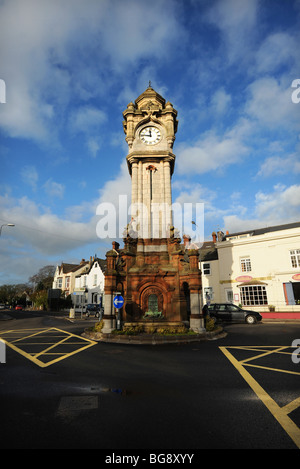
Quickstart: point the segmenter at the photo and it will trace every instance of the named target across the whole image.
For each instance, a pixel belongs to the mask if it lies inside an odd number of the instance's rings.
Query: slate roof
[[[215,245],[213,241],[205,241],[202,246],[199,250],[200,256],[200,260],[201,262],[206,261],[218,260],[218,253]]]
[[[295,222],[293,223],[280,225],[269,227],[261,228],[257,229],[238,232],[226,234],[224,237],[224,241],[225,240],[229,237],[242,235],[245,234],[251,234],[251,236],[255,236],[260,235],[267,233],[296,228],[300,227],[300,222]]]

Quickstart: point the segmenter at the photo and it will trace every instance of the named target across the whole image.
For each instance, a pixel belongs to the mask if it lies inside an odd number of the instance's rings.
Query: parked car
[[[233,304],[227,303],[215,303],[208,306],[208,312],[211,318],[217,321],[245,322],[249,324],[254,324],[257,322],[262,320],[262,316],[259,312],[246,310],[239,307]]]
[[[95,317],[99,317],[100,315],[100,306],[96,304],[87,304],[86,307],[86,316],[88,317],[91,315],[89,314],[94,314]]]
[[[16,305],[15,308],[15,310],[23,310],[23,306],[21,305]]]

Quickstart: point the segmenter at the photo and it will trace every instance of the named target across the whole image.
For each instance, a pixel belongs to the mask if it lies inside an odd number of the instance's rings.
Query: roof
[[[199,250],[200,256],[200,261],[208,261],[217,260],[218,258],[218,254],[217,249],[214,242],[212,241],[206,241],[208,242],[204,242],[202,246]]]
[[[77,264],[72,264],[62,263],[60,267],[60,273],[67,273],[77,269],[80,266]]]
[[[149,85],[149,86],[135,101],[135,102],[138,108],[139,107],[141,102],[146,98],[147,100],[152,99],[158,103],[163,107],[164,107],[165,103],[165,99],[151,87],[151,85]]]
[[[81,263],[80,264],[76,264],[62,263],[60,267],[59,265],[59,274],[64,274],[68,273],[75,272],[82,267],[88,264],[90,262],[86,261],[81,261]]]
[[[224,240],[228,239],[229,237],[241,235],[246,234],[251,234],[251,236],[255,236],[260,235],[267,233],[296,228],[300,228],[300,222],[294,222],[294,223],[279,225],[251,230],[251,229],[245,231],[230,233],[225,235]]]
[[[103,273],[105,272],[106,268],[106,260],[105,260],[98,258],[93,258],[93,261],[89,263],[89,269],[84,272],[82,272],[75,277],[79,277],[82,275],[89,274],[93,266],[97,261]]]

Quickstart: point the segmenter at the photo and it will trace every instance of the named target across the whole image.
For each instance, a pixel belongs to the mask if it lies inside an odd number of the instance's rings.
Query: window
[[[204,300],[208,305],[213,299],[213,288],[211,287],[205,287],[204,290]]]
[[[61,277],[57,279],[57,288],[60,289],[62,288],[62,278]]]
[[[158,299],[157,295],[153,294],[150,294],[148,300],[148,311],[151,312],[158,312]]]
[[[293,268],[299,268],[300,266],[300,249],[295,249],[297,250],[291,250],[290,253],[291,259],[291,263]]]
[[[249,257],[247,258],[243,258],[240,260],[241,266],[241,271],[243,272],[247,272],[251,271],[251,262]]]
[[[94,274],[94,278],[93,285],[97,285],[97,274]]]
[[[234,299],[233,295],[233,291],[230,289],[226,289],[225,292],[226,296],[226,300],[228,303],[232,303]]]
[[[246,306],[257,305],[264,305],[268,303],[267,298],[266,286],[256,285],[250,285],[252,286],[247,286],[241,287],[241,300],[242,304]]]
[[[211,273],[210,263],[203,263],[203,274],[206,275],[210,275]]]
[[[70,286],[70,277],[69,276],[65,278],[65,289],[67,289],[68,290]]]

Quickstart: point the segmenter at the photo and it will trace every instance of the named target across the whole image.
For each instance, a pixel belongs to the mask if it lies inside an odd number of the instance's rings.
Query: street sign
[[[75,291],[74,290],[73,295],[77,295],[81,296],[85,294],[84,293],[83,291]]]
[[[115,308],[119,309],[123,306],[124,302],[124,298],[120,295],[116,295],[113,300],[113,305],[114,303]]]

